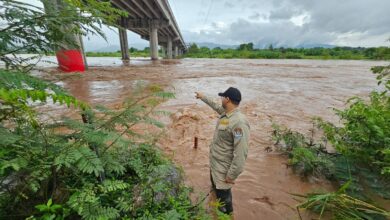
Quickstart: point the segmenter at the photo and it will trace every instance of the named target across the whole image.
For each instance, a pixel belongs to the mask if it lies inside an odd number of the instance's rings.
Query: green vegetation
[[[88,52],[87,51],[86,56],[91,57],[121,57],[121,51],[117,51],[115,52]],[[135,57],[149,57],[150,55],[150,51],[148,47],[147,47],[143,50],[139,50],[135,48],[129,48],[130,56]],[[161,54],[161,51],[160,52]]]
[[[275,145],[277,145],[279,150],[284,152],[288,154],[289,158],[288,165],[292,167],[296,173],[303,177],[308,177],[313,176],[318,177],[324,175],[331,177],[333,168],[332,163],[327,156],[326,152],[325,147],[322,143],[315,143],[313,139],[314,131],[313,129],[311,137],[307,138],[303,135],[299,133],[286,128],[282,128],[274,123],[273,126],[273,139],[276,141]]]
[[[189,197],[190,189],[183,184],[181,170],[177,167],[159,151],[155,144],[162,131],[163,124],[155,119],[155,115],[169,114],[155,109],[158,104],[167,99],[174,98],[174,94],[164,91],[156,85],[142,86],[135,90],[120,110],[113,110],[100,106],[92,107],[69,94],[61,87],[31,75],[30,71],[35,65],[15,55],[21,51],[31,51],[41,56],[48,53],[65,42],[61,26],[64,22],[75,25],[73,31],[83,34],[90,31],[96,34],[101,34],[98,27],[93,25],[114,21],[122,12],[110,8],[110,2],[90,0],[86,1],[69,0],[66,7],[55,17],[46,15],[43,10],[34,6],[11,0],[5,0],[3,13],[0,18],[8,22],[1,31],[0,57],[6,64],[6,69],[0,69],[0,219],[88,219],[92,220],[103,219],[209,219],[200,205],[192,203]],[[64,118],[52,117],[48,120],[43,120],[36,106],[53,105],[65,106],[81,118]],[[152,134],[138,133],[136,127],[154,127],[157,133]],[[71,10],[86,12],[82,17]]]
[[[200,48],[195,44],[191,44],[188,51],[184,56],[190,58],[221,58],[226,59],[235,58],[258,59],[345,59],[360,60],[364,59],[377,60],[390,60],[390,47],[366,48],[336,47],[334,48],[312,48],[308,49],[302,48],[274,48],[271,44],[268,49],[254,49],[253,43],[249,43],[247,44],[242,44],[236,49],[222,49],[217,47],[212,49],[205,47]]]
[[[0,30],[0,60],[6,64],[6,68],[17,69],[22,68],[28,70],[35,65],[30,61],[35,60],[43,55],[49,55],[52,51],[63,47],[63,45],[77,46],[74,39],[68,37],[70,32],[72,34],[85,36],[89,34],[105,37],[104,33],[100,31],[103,23],[116,27],[116,22],[120,16],[127,16],[126,12],[111,7],[111,3],[107,1],[87,0],[89,1],[73,0],[65,0],[66,4],[62,4],[62,11],[50,10],[50,13],[45,13],[44,8],[14,0],[2,0],[2,13],[0,13],[0,19],[4,24]],[[20,53],[28,53],[37,54],[36,56],[25,58],[15,55]],[[48,0],[41,0],[44,5]],[[63,27],[66,23],[66,28]]]
[[[141,218],[164,219],[168,216],[185,219],[205,217],[199,208],[191,204],[189,197],[190,190],[182,184],[182,172],[163,156],[155,145],[157,136],[146,136],[141,133],[136,133],[132,128],[137,125],[151,125],[161,128],[162,124],[154,119],[152,115],[168,113],[154,110],[163,99],[172,98],[173,94],[165,92],[156,86],[151,86],[133,93],[133,97],[124,104],[124,109],[119,111],[107,109],[102,106],[92,108],[69,95],[59,87],[19,72],[2,71],[0,75],[2,84],[0,96],[1,104],[0,114],[1,118],[0,133],[0,193],[0,216],[5,217],[40,219],[55,219],[72,218],[94,219]],[[40,120],[36,111],[29,104],[32,99],[44,104],[49,100],[56,103],[65,103],[81,110],[80,120],[66,118],[48,123]]]
[[[333,215],[333,219],[337,219],[341,220],[348,219],[384,219],[390,216],[390,213],[369,203],[363,201],[350,196],[345,193],[345,191],[349,186],[350,182],[348,182],[340,188],[337,192],[329,193],[311,193],[306,196],[297,195],[295,196],[301,197],[307,200],[297,206],[297,210],[301,219],[300,209],[310,209],[315,211],[319,213],[321,218],[325,213],[327,211],[331,210]]]
[[[356,214],[353,219],[384,219],[382,217],[389,216],[388,212],[379,213],[369,208],[357,208],[353,205],[361,204],[366,207],[368,203],[359,200],[370,202],[370,195],[375,195],[390,200],[390,159],[389,155],[390,149],[390,66],[371,68],[377,77],[379,88],[371,93],[368,101],[357,97],[352,98],[348,101],[349,107],[343,110],[335,110],[343,126],[337,126],[329,122],[326,122],[319,118],[314,119],[314,126],[309,137],[274,124],[273,136],[279,149],[289,155],[289,164],[295,172],[304,177],[309,177],[313,176],[318,178],[325,177],[342,187],[342,192],[327,194],[310,194],[304,197],[309,199],[298,207],[318,210],[319,205],[321,212],[330,211],[336,216],[340,215],[354,216],[347,210],[364,211],[364,213]],[[330,153],[325,149],[330,144],[334,149],[335,153]],[[319,131],[324,136],[318,140],[313,139]],[[341,211],[333,207],[344,207]],[[340,206],[339,202],[345,205]]]

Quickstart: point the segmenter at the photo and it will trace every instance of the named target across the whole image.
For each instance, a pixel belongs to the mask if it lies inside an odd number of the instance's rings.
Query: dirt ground
[[[255,60],[183,59],[185,60],[159,61],[135,60],[124,66],[92,67],[82,75],[52,74],[48,77],[65,88],[78,98],[93,104],[103,104],[116,108],[124,100],[139,83],[156,83],[164,86],[169,90],[175,92],[177,98],[162,104],[159,108],[172,111],[172,117],[160,119],[167,124],[166,133],[158,143],[162,150],[184,169],[186,183],[194,188],[194,195],[205,194],[210,190],[208,152],[218,115],[202,102],[194,98],[196,91],[200,91],[220,101],[216,94],[232,86],[239,88],[242,92],[243,100],[240,107],[249,120],[251,127],[250,149],[245,169],[238,179],[233,189],[234,217],[239,220],[262,219],[276,220],[281,219],[299,219],[295,207],[298,203],[291,194],[302,194],[307,192],[333,189],[327,181],[304,181],[295,175],[286,166],[287,159],[274,150],[269,152],[273,145],[271,138],[272,122],[280,124],[305,133],[311,128],[311,118],[315,116],[337,123],[337,118],[333,113],[332,108],[343,108],[347,99],[352,96],[367,96],[370,91],[376,87],[375,77],[370,70],[371,66],[388,64],[384,62],[360,61],[274,60]],[[48,115],[65,113],[67,111],[59,107],[52,107]],[[193,149],[195,136],[199,138],[198,149]],[[304,219],[310,219],[309,215],[304,215]],[[102,62],[112,62],[108,60]]]

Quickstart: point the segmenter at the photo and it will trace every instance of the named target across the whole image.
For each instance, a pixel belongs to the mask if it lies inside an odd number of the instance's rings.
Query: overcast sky
[[[303,44],[326,44],[344,46],[390,46],[388,39],[390,38],[390,0],[268,0],[169,0],[172,9],[186,42],[206,42],[230,45],[236,45],[242,43],[251,42],[262,45],[288,46],[292,47]],[[147,41],[141,40],[139,36],[129,31],[129,45],[148,45]],[[106,31],[111,45],[119,44],[118,35],[110,31]],[[93,38],[87,44],[89,48],[94,45],[105,46],[104,41]]]
[[[287,46],[292,47],[304,44],[326,44],[342,46],[362,46],[366,47],[377,46],[390,46],[389,37],[390,39],[390,0],[168,0],[178,23],[181,31],[186,42],[207,43],[213,43],[229,45],[236,45],[243,43],[252,42],[256,45],[265,46],[271,43],[275,46]],[[104,27],[109,43],[98,37],[90,37],[85,40],[86,50],[94,50],[108,46],[119,45],[119,38],[115,30],[114,32]],[[141,47],[148,46],[148,42],[142,39],[137,35],[128,30],[129,46]]]
[[[211,41],[215,43],[232,44],[237,44],[245,42],[251,42],[263,44],[270,44],[294,46],[304,43],[317,43],[350,46],[371,46],[390,45],[386,40],[390,38],[390,0],[262,0],[169,0],[186,41],[203,42]]]

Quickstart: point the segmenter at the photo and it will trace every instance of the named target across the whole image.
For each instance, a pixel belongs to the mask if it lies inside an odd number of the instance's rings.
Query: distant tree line
[[[185,55],[185,57],[198,58],[242,58],[257,59],[255,58],[264,59],[355,59],[386,60],[390,60],[390,47],[384,47],[367,48],[361,47],[343,47],[325,48],[321,47],[309,48],[288,48],[282,47],[276,48],[271,44],[265,49],[259,49],[255,48],[253,43],[240,44],[236,49],[223,49],[219,47],[212,48],[204,47],[200,47],[194,43],[189,46],[189,50]]]
[[[86,55],[89,57],[121,57],[121,52],[122,51],[118,50],[115,52],[86,52]],[[150,48],[148,47],[146,47],[142,50],[133,47],[129,48],[129,51],[132,57],[146,57],[150,56]]]
[[[373,47],[369,48],[361,47],[340,47],[326,48],[322,47],[306,48],[297,48],[275,47],[271,44],[265,49],[254,48],[254,43],[247,43],[241,44],[236,48],[223,49],[220,47],[211,48],[207,47],[200,47],[195,43],[191,43],[186,54],[185,52],[184,57],[191,58],[212,58],[231,59],[235,58],[252,59],[342,59],[349,60],[347,59],[356,60],[390,60],[390,47]],[[90,57],[121,57],[121,51],[119,50],[115,52],[86,52],[86,55]],[[139,49],[132,47],[129,50],[132,57],[149,57],[150,55],[149,47],[145,47],[144,49]],[[158,53],[162,54],[161,48]]]

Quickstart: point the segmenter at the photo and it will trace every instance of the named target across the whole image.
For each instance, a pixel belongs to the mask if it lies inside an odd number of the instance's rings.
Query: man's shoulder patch
[[[239,139],[243,136],[243,132],[241,128],[239,126],[237,129],[236,127],[233,131],[234,139]]]

